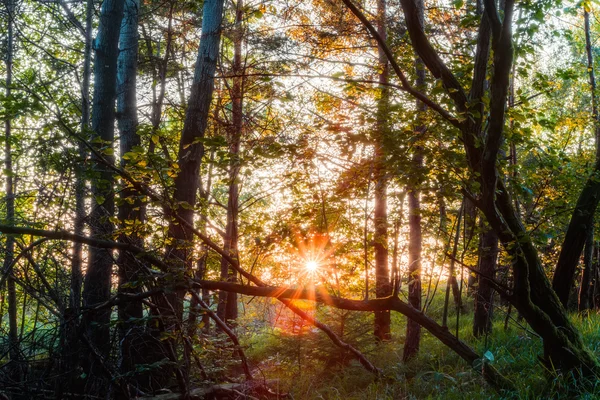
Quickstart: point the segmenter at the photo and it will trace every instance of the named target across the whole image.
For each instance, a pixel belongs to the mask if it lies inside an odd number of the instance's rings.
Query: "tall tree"
[[[191,88],[183,128],[179,145],[178,158],[179,171],[174,182],[175,188],[173,196],[174,208],[185,224],[194,225],[194,209],[199,183],[199,170],[204,153],[203,139],[208,123],[209,113],[214,86],[214,81],[221,34],[221,26],[223,15],[223,0],[206,0],[203,7],[202,29],[193,82]],[[172,239],[172,243],[167,250],[168,257],[173,261],[172,278],[175,282],[183,277],[184,272],[192,270],[191,247],[192,234],[180,220],[172,216],[169,226],[169,235]],[[167,296],[177,318],[181,320],[183,309],[183,301],[184,290]],[[163,309],[167,314],[173,314],[169,307]],[[174,329],[172,325],[166,329]]]
[[[408,248],[409,256],[408,298],[411,305],[417,310],[421,310],[421,267],[422,239],[420,189],[424,165],[423,144],[424,136],[427,128],[423,122],[423,118],[427,109],[425,104],[419,100],[416,101],[418,123],[415,131],[416,143],[412,157],[412,167],[415,172],[411,182],[407,187],[408,204],[409,242]],[[410,318],[407,322],[407,330],[403,358],[406,361],[415,356],[420,346],[420,340],[421,326]],[[415,60],[416,78],[416,87],[420,90],[426,89],[425,72],[425,66],[421,57],[417,56]],[[415,4],[417,16],[420,24],[424,26],[424,4],[422,0],[417,0]]]
[[[3,270],[8,276],[6,280],[8,295],[8,313],[9,329],[8,334],[9,358],[13,362],[11,375],[17,383],[21,378],[19,361],[20,357],[17,312],[17,302],[16,289],[13,272],[8,270],[13,267],[15,244],[14,236],[10,235],[6,236]],[[4,157],[6,201],[6,220],[9,225],[15,225],[15,196],[14,173],[12,159],[12,141],[14,140],[12,132],[12,115],[16,110],[12,110],[5,116],[4,127],[4,138],[5,152]],[[7,16],[7,36],[5,64],[6,68],[5,87],[5,98],[10,100],[12,92],[14,49],[14,22],[16,7],[16,0],[3,0]]]
[[[94,13],[94,7],[93,0],[86,0],[86,7],[84,59],[81,90],[81,111],[80,128],[82,138],[87,138],[90,127],[90,91],[91,69],[92,47],[92,25]],[[75,210],[74,233],[78,235],[82,235],[84,231],[86,214],[85,197],[86,181],[84,175],[85,168],[83,163],[86,158],[88,153],[84,143],[79,140],[78,147],[78,152],[81,162],[76,166],[75,189]],[[73,310],[76,316],[79,312],[81,300],[83,244],[75,242],[73,245],[73,255],[71,265],[71,289],[70,306]]]
[[[385,141],[389,127],[388,118],[390,95],[388,84],[389,78],[389,64],[381,46],[378,45],[378,54],[379,83],[377,105],[377,120],[375,129],[374,174],[375,185],[374,194],[375,205],[374,210],[374,239],[375,263],[376,297],[386,297],[392,294],[392,289],[390,281],[388,262],[388,224],[387,201],[388,172],[386,166]],[[389,340],[391,336],[391,319],[389,311],[375,312],[374,333],[378,340]],[[377,28],[379,35],[387,41],[386,14],[386,0],[377,0]]]
[[[114,164],[113,146],[114,138],[117,62],[119,52],[118,43],[125,0],[105,0],[102,5],[98,29],[95,41],[94,82],[92,105],[92,143],[97,153],[93,155],[94,167],[94,178],[92,182],[92,209],[90,215],[90,231],[93,238],[110,238],[114,230],[111,220],[114,215],[114,174],[109,164]],[[84,332],[93,348],[82,361],[90,382],[86,385],[89,393],[98,393],[103,390],[105,382],[95,380],[102,376],[102,361],[88,354],[97,354],[106,358],[110,351],[110,308],[105,308],[84,314],[82,321]],[[89,262],[85,276],[83,292],[83,306],[92,307],[110,298],[113,257],[111,249],[91,247],[89,253]]]
[[[587,58],[587,67],[589,78],[592,108],[592,115],[594,130],[594,136],[596,147],[596,163],[600,162],[600,118],[597,101],[595,73],[592,44],[590,29],[590,13],[588,10],[589,5],[584,4],[584,14],[585,46]],[[584,256],[584,261],[579,294],[579,312],[591,308],[591,281],[594,274],[593,254],[594,252],[594,230],[595,226],[593,212],[586,226],[587,231],[586,234]]]
[[[498,254],[499,250],[498,245],[498,237],[494,230],[490,229],[483,221],[480,221],[480,239],[477,269],[479,273],[477,280],[478,284],[474,294],[475,304],[475,311],[473,323],[473,332],[475,337],[490,333],[492,328],[493,304],[493,298],[494,292],[491,280],[495,279]]]
[[[138,22],[140,6],[139,0],[125,0],[124,12],[121,26],[119,42],[119,54],[117,62],[117,117],[119,133],[121,164],[122,169],[128,167],[127,157],[141,142],[137,130],[138,120],[137,116],[136,85],[138,50],[139,45]],[[141,326],[139,322],[143,316],[143,309],[141,301],[129,301],[119,305],[121,368],[121,373],[130,373],[140,361],[140,352],[144,351],[143,346],[137,346],[133,345],[140,334]],[[118,214],[120,232],[119,237],[119,242],[142,246],[143,240],[140,231],[144,221],[144,206],[137,191],[124,182],[120,194]],[[141,279],[143,275],[139,272],[143,267],[140,261],[129,252],[121,251],[117,260],[119,281],[119,293],[132,294],[139,293],[141,289]]]
[[[223,249],[234,259],[238,259],[239,191],[239,175],[241,164],[240,146],[243,130],[244,68],[242,64],[242,44],[244,36],[244,27],[243,23],[244,11],[244,5],[243,0],[238,0],[235,4],[235,20],[232,34],[233,50],[233,63],[232,67],[233,83],[231,87],[231,124],[227,132],[230,159],[228,175],[229,184],[225,236]],[[218,316],[225,321],[236,320],[238,315],[237,294],[233,292],[221,292],[219,301]],[[233,282],[237,281],[236,272],[226,259],[222,257],[221,262],[221,278]]]

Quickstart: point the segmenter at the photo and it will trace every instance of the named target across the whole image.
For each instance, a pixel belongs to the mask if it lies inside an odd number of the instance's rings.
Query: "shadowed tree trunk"
[[[401,0],[403,10],[412,45],[435,77],[441,79],[458,112],[463,113],[470,112],[473,117],[460,121],[450,118],[439,110],[439,105],[429,101],[438,112],[460,131],[470,169],[477,174],[478,188],[468,188],[477,191],[478,195],[476,204],[483,213],[505,249],[514,260],[514,294],[508,297],[512,303],[544,341],[545,358],[551,367],[571,371],[579,370],[583,376],[595,376],[600,369],[597,358],[586,348],[578,331],[572,324],[547,278],[536,249],[522,223],[503,181],[499,179],[497,162],[503,140],[503,132],[510,73],[512,65],[512,23],[514,4],[512,0],[505,1],[502,19],[493,0],[485,0],[485,14],[481,21],[472,84],[469,94],[465,93],[464,89],[436,52],[425,33],[418,4],[413,0]],[[492,38],[493,56],[489,111],[489,116],[484,120],[484,101],[487,66],[490,60],[489,42],[490,34]],[[585,199],[591,191],[587,186],[582,192]],[[484,123],[487,131],[486,137],[482,137]],[[563,249],[569,246],[570,241],[565,241]],[[484,140],[484,146],[479,144],[479,140]]]
[[[123,14],[124,0],[105,0],[102,5],[98,30],[95,42],[94,87],[92,106],[92,144],[109,163],[114,163],[113,150],[115,115],[116,84],[119,32]],[[107,383],[99,378],[104,376],[100,362],[93,354],[97,354],[101,357],[107,357],[110,351],[110,307],[94,311],[85,313],[82,320],[84,332],[90,343],[95,349],[85,355],[83,360],[84,370],[87,374],[86,393],[94,395],[105,390]],[[115,228],[109,218],[114,217],[114,177],[111,169],[94,156],[94,178],[92,182],[92,210],[90,216],[90,231],[93,238],[110,238]],[[85,277],[83,293],[83,306],[89,307],[108,300],[110,295],[113,258],[112,250],[91,247],[89,253],[89,262]]]
[[[79,242],[73,242],[71,265],[71,277],[69,301],[69,309],[65,311],[63,318],[62,347],[63,358],[61,363],[60,370],[65,379],[58,381],[56,397],[61,399],[63,390],[74,392],[78,391],[76,387],[78,375],[76,368],[78,361],[81,344],[77,334],[80,314],[83,277],[82,272],[83,244]],[[81,90],[81,105],[80,136],[85,139],[89,138],[90,122],[90,90],[92,47],[92,37],[94,9],[93,0],[86,0],[84,57]],[[75,215],[73,223],[73,232],[77,235],[84,235],[86,211],[85,197],[86,193],[86,180],[84,176],[88,151],[84,142],[80,140],[78,144],[79,162],[74,166],[75,174]]]
[[[388,262],[388,229],[387,196],[388,175],[386,165],[386,157],[384,149],[386,136],[388,129],[387,119],[389,118],[389,90],[387,86],[389,78],[389,68],[387,60],[380,46],[378,46],[379,68],[379,97],[377,107],[377,117],[375,137],[375,160],[374,177],[375,181],[374,194],[375,205],[374,210],[374,232],[375,272],[376,298],[386,297],[392,294],[392,289],[390,281]],[[389,311],[375,312],[374,329],[374,334],[377,339],[382,341],[391,339],[391,319]],[[377,0],[377,24],[378,32],[383,38],[387,38],[386,25],[386,0]]]
[[[206,131],[214,87],[214,80],[219,50],[224,0],[206,0],[203,5],[202,28],[195,70],[180,140],[177,161],[179,169],[174,181],[174,189],[172,210],[176,212],[177,216],[172,213],[168,229],[168,245],[166,251],[166,257],[169,262],[168,274],[162,279],[161,285],[177,284],[183,282],[188,274],[193,270],[192,252],[193,248],[193,234],[187,227],[194,227],[194,211],[199,184],[200,167],[204,153],[203,139]],[[160,314],[161,330],[168,332],[171,338],[165,341],[170,359],[176,363],[175,339],[183,327],[183,298],[187,290],[180,288],[156,297],[157,308]],[[187,390],[186,375],[179,369],[175,369],[177,380],[182,391]],[[188,358],[186,365],[190,363]]]
[[[119,54],[117,66],[117,116],[119,132],[121,163],[121,168],[128,169],[126,155],[141,143],[137,130],[138,120],[137,116],[136,85],[137,66],[139,39],[138,30],[138,20],[140,5],[139,0],[125,0],[124,12],[119,41]],[[119,326],[121,362],[121,374],[131,374],[137,364],[141,364],[142,354],[146,351],[145,346],[139,344],[145,341],[139,339],[145,332],[141,320],[143,316],[143,309],[141,301],[130,301],[119,304]],[[120,199],[118,213],[120,224],[119,241],[139,246],[143,246],[143,240],[140,231],[143,226],[145,217],[144,206],[137,191],[125,182],[120,193]],[[142,284],[140,269],[143,268],[141,261],[129,252],[121,251],[117,260],[119,281],[119,292],[129,294],[140,293]],[[133,158],[133,164],[137,163],[139,159]],[[137,339],[138,344],[134,345]]]
[[[415,129],[416,142],[412,159],[412,167],[414,171],[413,182],[407,187],[408,201],[409,242],[408,247],[409,256],[408,295],[408,301],[416,310],[421,310],[421,263],[422,241],[420,196],[420,185],[424,159],[422,145],[418,142],[423,140],[426,128],[423,124]],[[419,349],[421,332],[421,326],[410,318],[407,322],[407,330],[403,356],[405,362],[416,355]],[[416,77],[416,86],[420,91],[426,87],[425,76],[425,65],[418,55],[415,61]],[[423,24],[424,14],[424,5],[422,0],[418,0],[415,4],[417,9],[417,17]],[[416,118],[422,119],[426,110],[426,105],[417,99],[417,111],[420,115]]]
[[[18,383],[21,381],[21,371],[18,329],[16,288],[12,272],[8,270],[12,265],[14,258],[15,238],[11,235],[7,235],[5,244],[3,270],[8,275],[6,279],[8,296],[8,320],[9,324],[8,337],[8,355],[11,362],[9,369],[9,374],[14,381]],[[4,122],[5,128],[4,142],[5,151],[4,158],[6,202],[6,220],[9,225],[15,225],[15,187],[13,178],[12,155],[12,116],[8,114]],[[4,0],[8,23],[7,30],[5,64],[6,68],[5,87],[5,98],[10,100],[12,92],[14,40],[14,21],[16,6],[15,0]]]
[[[493,304],[493,299],[494,291],[491,282],[478,274],[477,279],[478,285],[474,295],[475,303],[475,308],[473,324],[473,332],[475,337],[490,333],[492,328]],[[479,253],[478,270],[483,276],[495,279],[495,275],[498,255],[498,237],[496,233],[482,222],[480,222],[480,238]]]
[[[578,300],[578,310],[581,312],[592,308],[592,278],[595,272],[595,267],[593,257],[595,248],[594,245],[594,230],[591,229],[586,239],[584,251],[584,263],[581,278]]]
[[[584,254],[584,261],[579,296],[579,311],[583,311],[592,307],[592,295],[591,284],[594,273],[594,263],[593,259],[594,247],[594,218],[591,216],[587,232]],[[594,129],[596,145],[596,161],[600,160],[600,124],[597,106],[595,72],[590,31],[589,12],[584,9],[584,24],[586,43],[586,50],[588,65],[588,70],[592,100],[592,112],[594,119]]]
[[[239,184],[238,180],[241,164],[240,143],[243,131],[243,119],[244,69],[242,65],[242,44],[244,33],[243,19],[244,13],[243,0],[236,1],[234,29],[233,27],[232,38],[234,50],[232,71],[233,81],[231,89],[232,111],[231,115],[232,121],[227,134],[230,160],[229,165],[229,185],[226,222],[226,226],[223,250],[233,258],[238,259],[238,244]],[[225,321],[235,321],[238,315],[237,292],[219,292],[218,316]],[[221,263],[221,278],[231,282],[237,282],[237,273],[223,257]]]
[[[82,83],[81,119],[80,124],[82,138],[88,138],[90,119],[90,98],[89,93],[90,89],[92,46],[92,24],[94,9],[93,0],[86,0],[85,44]],[[71,267],[71,283],[70,306],[74,310],[74,315],[78,315],[81,304],[82,270],[82,244],[75,242],[73,245],[73,253]],[[74,233],[78,235],[82,235],[84,230],[86,213],[85,200],[85,189],[84,166],[80,164],[76,166],[75,189],[75,210]],[[81,164],[85,161],[88,153],[84,143],[80,141],[78,144],[78,151]]]

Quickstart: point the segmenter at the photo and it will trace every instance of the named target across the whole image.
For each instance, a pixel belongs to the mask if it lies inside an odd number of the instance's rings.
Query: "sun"
[[[319,267],[319,264],[315,261],[307,261],[305,265],[305,269],[310,273],[312,273],[316,272]]]

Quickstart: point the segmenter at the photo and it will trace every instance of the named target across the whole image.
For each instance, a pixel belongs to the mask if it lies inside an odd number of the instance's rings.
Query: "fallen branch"
[[[314,301],[340,309],[356,311],[380,311],[391,310],[401,313],[419,324],[471,365],[476,366],[482,359],[473,349],[421,311],[402,301],[396,296],[366,300],[352,300],[332,296],[323,288],[306,289],[302,288],[296,289],[277,287],[257,287],[226,282],[208,281],[198,281],[197,284],[204,288],[212,290],[221,290],[253,296],[277,298],[281,301],[290,302],[297,299]],[[483,362],[481,372],[484,378],[496,389],[514,391],[514,386],[489,363]]]
[[[82,243],[101,248],[107,248],[128,251],[140,258],[143,259],[165,271],[169,270],[170,266],[163,261],[153,256],[143,249],[134,245],[118,242],[96,239],[59,230],[55,231],[44,230],[24,227],[17,227],[6,225],[0,225],[0,232],[7,234],[27,234],[45,237],[52,239],[73,241]],[[320,322],[285,300],[281,300],[292,311],[304,320],[310,323],[325,333],[333,342],[337,346],[345,350],[350,351],[365,368],[376,375],[380,375],[381,371],[376,367],[357,349],[346,343],[326,325]],[[196,235],[215,251],[223,256],[228,263],[238,272],[247,279],[258,286],[266,287],[267,285],[258,278],[241,268],[236,260],[234,259],[211,240],[185,221],[175,213],[174,216],[191,232]],[[104,303],[98,306],[103,307],[107,306],[112,303]],[[113,302],[117,299],[110,299]]]

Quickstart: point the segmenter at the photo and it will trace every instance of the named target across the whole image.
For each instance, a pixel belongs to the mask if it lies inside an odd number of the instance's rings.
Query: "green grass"
[[[486,338],[475,339],[472,334],[472,314],[460,315],[459,337],[483,355],[487,350],[494,356],[493,365],[517,387],[517,393],[501,396],[488,386],[477,372],[448,348],[427,332],[423,333],[419,355],[407,364],[401,362],[406,322],[405,317],[399,314],[393,314],[393,339],[388,343],[376,345],[367,328],[362,335],[352,336],[350,326],[345,340],[357,345],[386,374],[384,379],[376,380],[355,361],[350,359],[334,359],[340,352],[318,333],[310,332],[303,335],[285,335],[281,331],[263,330],[247,337],[245,345],[252,364],[267,378],[278,378],[282,389],[290,392],[294,399],[440,399],[448,400],[489,399],[600,399],[600,385],[592,383],[588,393],[574,393],[568,379],[545,371],[538,358],[542,353],[542,341],[528,330],[524,321],[519,325],[512,319],[506,331],[504,327],[505,309],[496,309],[492,333]],[[571,317],[582,333],[589,348],[600,356],[600,316],[595,313],[583,316],[575,314]],[[353,326],[371,327],[372,315],[357,313]],[[455,334],[456,314],[452,312],[449,316],[449,329]],[[441,321],[441,311],[433,304],[430,313],[437,321]],[[328,324],[335,326],[335,318],[329,318]],[[467,309],[472,309],[472,305],[467,303]],[[326,313],[319,318],[328,318]]]

